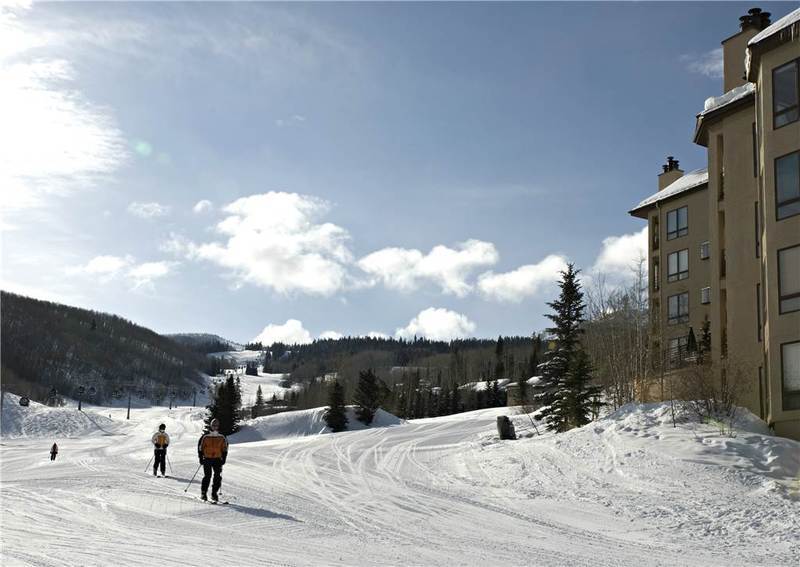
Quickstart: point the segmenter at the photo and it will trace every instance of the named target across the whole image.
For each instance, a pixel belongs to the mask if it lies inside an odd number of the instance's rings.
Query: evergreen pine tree
[[[562,432],[571,428],[573,419],[577,412],[576,406],[578,394],[570,389],[571,384],[567,384],[574,360],[576,351],[580,349],[579,339],[582,332],[581,326],[585,306],[580,284],[577,278],[579,271],[570,263],[566,270],[561,272],[562,278],[559,283],[560,293],[557,300],[547,303],[555,312],[544,315],[553,322],[553,326],[547,329],[554,346],[546,352],[544,362],[540,365],[541,379],[534,387],[534,399],[543,406],[536,415],[536,419],[544,419],[548,430]]]
[[[599,386],[591,384],[592,376],[592,368],[587,353],[582,349],[577,349],[571,362],[566,382],[567,392],[566,398],[569,412],[569,423],[571,427],[579,427],[585,425],[591,421],[591,417],[603,404],[599,401],[601,390]]]
[[[234,380],[233,376],[228,376],[227,380],[216,388],[213,398],[207,409],[207,415],[205,421],[206,427],[206,431],[210,430],[210,421],[215,418],[220,421],[219,432],[227,436],[239,430],[241,395],[237,381]]]
[[[357,419],[366,425],[370,425],[374,418],[375,413],[380,405],[382,400],[381,391],[377,378],[372,369],[359,372],[359,380],[355,394],[354,402],[357,407],[356,412]]]
[[[457,383],[452,383],[451,388],[449,400],[450,407],[448,411],[452,414],[459,413],[460,411],[461,403],[460,390],[458,387]]]
[[[503,405],[502,400],[502,395],[497,378],[491,384],[490,398],[491,402],[489,405],[492,407],[499,407]]]
[[[323,417],[327,425],[334,433],[346,430],[348,421],[344,399],[344,389],[337,379],[333,384],[330,390],[328,407]]]
[[[504,378],[506,373],[504,357],[504,341],[502,337],[503,336],[499,336],[496,344],[495,353],[495,369],[494,374],[495,380],[502,379]]]

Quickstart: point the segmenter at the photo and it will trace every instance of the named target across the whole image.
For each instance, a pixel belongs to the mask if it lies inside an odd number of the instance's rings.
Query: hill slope
[[[198,371],[206,365],[206,358],[153,331],[114,315],[29,298],[2,291],[0,298],[2,305],[1,319],[2,377],[4,389],[42,401],[46,400],[54,387],[60,395],[77,398],[79,385],[87,389],[84,398],[98,403],[108,399],[124,385],[131,386],[142,398],[163,399],[172,389],[179,393],[200,384]]]

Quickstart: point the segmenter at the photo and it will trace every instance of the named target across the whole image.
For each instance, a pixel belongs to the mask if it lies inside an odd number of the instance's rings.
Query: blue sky
[[[685,171],[704,166],[704,151],[691,143],[695,115],[709,96],[721,94],[719,41],[738,31],[738,19],[751,5],[734,3],[320,4],[104,4],[21,4],[0,9],[1,119],[7,126],[0,134],[0,190],[3,194],[2,287],[6,289],[119,314],[161,332],[214,332],[240,341],[256,337],[307,340],[323,333],[451,336],[525,334],[542,329],[557,270],[571,260],[589,274],[623,282],[644,243],[641,222],[625,212],[656,189],[656,176],[666,155],[676,155]],[[763,3],[775,20],[793,9],[795,3]]]

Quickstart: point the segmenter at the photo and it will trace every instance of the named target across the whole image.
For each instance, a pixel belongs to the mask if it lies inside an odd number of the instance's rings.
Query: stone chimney
[[[759,8],[751,8],[746,15],[740,17],[740,31],[722,42],[723,52],[723,93],[727,92],[736,87],[744,85],[746,81],[744,60],[748,41],[758,33],[770,25],[770,13],[764,12]]]
[[[684,172],[680,169],[678,160],[675,160],[673,156],[668,156],[666,164],[662,166],[663,171],[658,176],[658,190],[660,191],[664,189],[682,176]]]

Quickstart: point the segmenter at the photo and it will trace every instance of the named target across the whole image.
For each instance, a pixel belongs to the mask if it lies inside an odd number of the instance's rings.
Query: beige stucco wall
[[[749,105],[724,116],[709,127],[708,161],[709,177],[708,203],[711,238],[716,257],[712,265],[712,354],[715,362],[725,361],[729,380],[737,382],[739,403],[758,415],[765,417],[766,392],[759,385],[758,368],[762,360],[762,344],[758,339],[756,292],[760,279],[760,261],[756,256],[756,235],[755,212],[758,199],[758,182],[754,174],[752,129],[754,120],[754,105]],[[725,256],[725,276],[721,272],[721,260],[723,249]],[[727,337],[727,349],[722,349],[723,331]],[[720,199],[721,185],[725,191]]]
[[[779,314],[777,250],[800,244],[800,214],[778,221],[776,217],[774,162],[776,158],[800,150],[800,122],[796,122],[777,129],[773,129],[772,102],[772,69],[800,57],[800,42],[794,41],[761,54],[759,71],[757,76],[758,86],[756,100],[760,141],[760,167],[764,230],[762,236],[764,284],[766,311],[765,338],[765,369],[769,385],[770,411],[768,419],[775,423],[776,432],[800,439],[800,410],[783,411],[780,344],[800,340],[800,312]]]
[[[703,188],[694,190],[661,203],[659,207],[653,207],[648,213],[649,237],[648,253],[650,280],[650,306],[658,306],[657,327],[654,331],[658,335],[661,349],[667,349],[670,339],[688,335],[690,326],[694,329],[695,336],[699,340],[704,319],[710,315],[709,306],[701,303],[700,288],[710,286],[710,260],[700,260],[700,244],[709,240],[707,189]],[[668,296],[689,292],[689,323],[668,324]],[[689,265],[689,278],[674,282],[668,282],[668,254],[688,248]],[[688,206],[688,235],[667,241],[667,213],[684,206]],[[658,290],[654,290],[653,283],[654,275],[653,262],[657,257],[659,262],[659,283]],[[654,221],[658,219],[659,247],[654,249]]]

